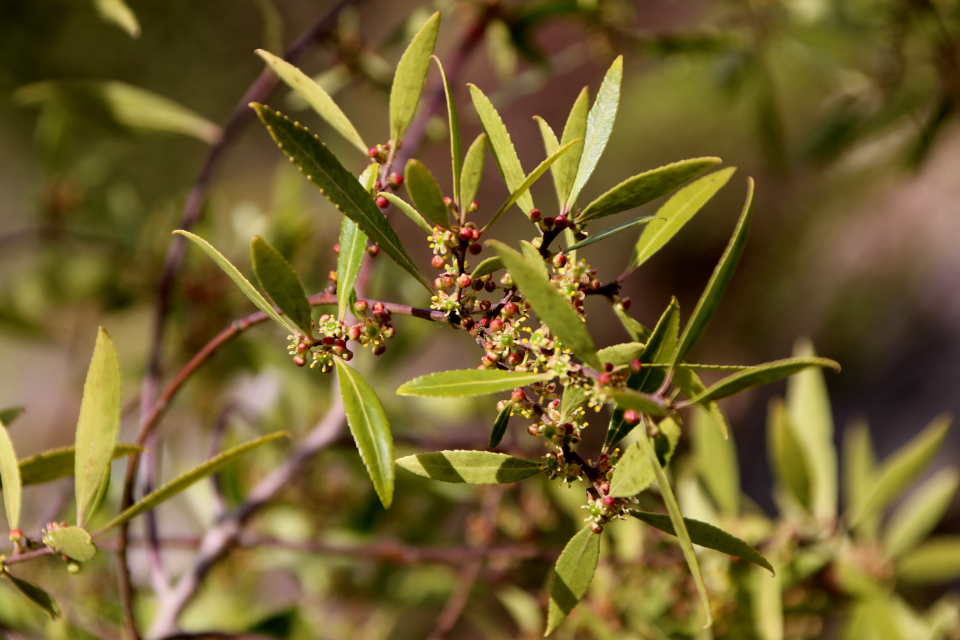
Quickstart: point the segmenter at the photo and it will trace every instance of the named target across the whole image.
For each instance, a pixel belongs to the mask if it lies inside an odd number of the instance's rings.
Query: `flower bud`
[[[468,242],[473,240],[473,232],[476,230],[466,227],[462,227],[459,231],[459,237],[462,242]]]
[[[635,410],[629,409],[623,412],[623,420],[628,424],[635,424],[639,422],[640,418],[639,414]]]
[[[435,255],[431,261],[431,265],[436,269],[441,269],[444,267],[445,261],[444,257],[440,255]]]
[[[621,308],[625,311],[629,310],[629,309],[631,305],[631,300],[629,297],[625,297],[620,300],[620,302]]]
[[[481,253],[483,248],[481,244],[477,242],[472,242],[468,247],[469,253],[473,255],[477,255]]]
[[[491,331],[498,332],[503,329],[503,321],[499,318],[495,318],[490,321],[489,328]]]
[[[478,210],[479,209],[479,205],[477,201],[476,200],[472,200],[469,206],[467,211],[468,213],[472,213]]]
[[[372,257],[376,257],[379,253],[379,248],[377,244],[372,244],[367,246],[366,250],[368,254]]]
[[[630,363],[630,368],[634,373],[638,373],[641,371],[642,365],[638,358],[633,358]]]
[[[458,277],[457,282],[462,288],[467,288],[471,286],[472,280],[469,274],[463,274]]]
[[[387,198],[383,196],[379,196],[376,200],[376,203],[379,208],[384,209],[389,206],[389,202]]]
[[[541,218],[542,212],[538,209],[535,208],[530,210],[528,214],[528,218],[533,222],[537,221]]]
[[[403,176],[398,173],[394,172],[389,175],[388,180],[388,184],[391,188],[395,190],[400,187],[403,183]]]
[[[515,315],[519,310],[518,306],[512,301],[508,301],[502,309],[502,314],[509,318]]]
[[[605,372],[599,375],[597,379],[598,383],[602,386],[608,386],[611,381],[611,373]]]
[[[567,216],[562,213],[554,218],[554,223],[557,229],[563,230],[569,226],[568,223],[569,222]]]

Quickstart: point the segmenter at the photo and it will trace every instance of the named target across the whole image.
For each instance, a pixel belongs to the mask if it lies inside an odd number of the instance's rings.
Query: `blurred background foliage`
[[[880,458],[892,452],[941,411],[960,412],[960,134],[960,4],[951,0],[546,0],[534,2],[370,0],[348,3],[333,34],[298,64],[331,91],[367,141],[387,141],[386,101],[393,67],[410,35],[435,8],[445,12],[437,53],[446,64],[480,15],[488,27],[454,82],[466,141],[480,132],[464,83],[477,83],[497,104],[528,171],[544,156],[533,114],[543,116],[557,131],[582,85],[594,92],[611,57],[626,57],[622,108],[588,200],[628,176],[681,158],[715,155],[757,180],[757,214],[743,262],[695,360],[749,365],[787,355],[796,336],[805,335],[845,369],[827,379],[837,425],[868,417]],[[109,2],[0,2],[0,383],[0,406],[24,405],[15,436],[21,456],[69,442],[96,325],[105,325],[114,336],[127,377],[125,432],[136,429],[137,395],[152,338],[153,308],[161,265],[187,193],[235,105],[262,69],[255,47],[279,53],[332,4],[291,0],[132,1],[137,23]],[[208,589],[195,610],[277,637],[306,637],[283,594],[299,590],[316,603],[300,613],[325,622],[332,637],[426,637],[458,577],[443,563],[406,571],[387,564],[267,549],[236,552],[242,562],[220,568],[213,582],[259,595],[258,608],[231,601],[231,591]],[[398,477],[397,505],[383,513],[346,441],[325,453],[262,521],[264,534],[330,543],[387,540],[426,545],[485,540],[481,491]],[[260,126],[239,131],[214,179],[197,231],[247,270],[249,236],[261,234],[289,258],[311,293],[326,287],[341,218],[286,161]],[[306,431],[324,410],[330,393],[326,379],[291,366],[276,330],[259,328],[233,343],[202,370],[178,399],[163,428],[164,474],[186,468],[208,449],[212,429]],[[681,235],[625,284],[633,315],[651,326],[673,294],[690,310],[724,247],[744,194],[730,186]],[[167,377],[249,305],[213,263],[190,251],[174,292],[163,366]],[[430,449],[483,446],[495,412],[492,402],[401,400],[384,393],[401,453]],[[420,372],[471,365],[477,356],[466,337],[398,317],[396,338],[375,369],[367,357],[357,364],[376,389],[391,389]],[[740,395],[723,406],[736,435],[743,489],[761,508],[773,509],[763,423],[774,387]],[[546,549],[559,548],[576,526],[554,488],[533,483],[503,494],[500,525]],[[542,587],[550,563],[532,559],[490,567],[489,585],[511,579],[486,594],[501,616],[535,635],[528,599]],[[210,521],[216,500],[210,492],[161,511],[163,531],[184,537]],[[423,306],[423,291],[380,258],[368,296]],[[418,154],[445,185],[450,167],[442,106]],[[346,162],[353,152],[283,88],[267,101],[311,126]],[[602,273],[617,274],[632,247],[627,234],[584,256]],[[601,346],[626,339],[603,304],[589,320]],[[225,498],[240,501],[246,478],[270,460],[223,477]],[[399,233],[425,267],[429,254],[418,229],[398,219]],[[489,157],[481,205],[507,197]],[[47,488],[28,506],[35,514],[57,514],[58,493]],[[960,438],[950,433],[939,461],[957,460]],[[955,500],[940,528],[960,529],[960,511]],[[497,623],[467,610],[472,633]],[[90,570],[88,578],[113,591],[112,574]],[[290,565],[310,566],[297,586],[288,585]],[[527,231],[518,215],[501,237]],[[598,589],[613,588],[617,578],[600,573]],[[102,601],[100,615],[115,619],[114,605]],[[534,193],[548,198],[546,181]]]

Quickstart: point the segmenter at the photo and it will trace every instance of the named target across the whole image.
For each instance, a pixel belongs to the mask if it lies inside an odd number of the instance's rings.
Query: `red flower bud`
[[[462,227],[459,231],[459,237],[462,242],[468,242],[473,240],[473,232],[476,230],[466,227]]]
[[[631,300],[629,297],[625,297],[620,300],[621,308],[625,311],[629,310],[629,309],[631,305]]]
[[[457,280],[458,284],[463,288],[467,288],[471,286],[472,280],[469,274],[461,274]]]
[[[375,244],[370,244],[366,249],[368,254],[372,257],[376,257],[379,253],[379,247]]]
[[[384,209],[389,206],[389,202],[387,198],[383,196],[379,196],[376,200],[376,203],[379,208]]]
[[[640,418],[639,414],[635,410],[629,409],[623,413],[623,420],[628,424],[635,424],[639,422]]]
[[[541,215],[541,210],[534,208],[529,211],[528,217],[531,221],[535,222],[540,219]]]
[[[481,244],[476,242],[474,242],[469,245],[468,249],[469,253],[473,255],[477,255],[481,253],[483,248]]]
[[[514,402],[522,402],[526,400],[526,395],[522,388],[518,388],[513,390],[511,398]]]
[[[436,255],[431,259],[431,264],[434,268],[438,269],[442,269],[444,267],[445,261],[444,257],[440,255]]]
[[[611,373],[605,372],[599,375],[597,380],[600,385],[605,386],[609,385],[611,381]]]
[[[514,316],[519,310],[518,306],[514,302],[510,301],[504,305],[502,309],[502,313],[508,318]]]

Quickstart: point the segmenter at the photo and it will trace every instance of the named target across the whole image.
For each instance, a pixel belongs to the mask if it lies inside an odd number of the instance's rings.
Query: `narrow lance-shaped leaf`
[[[130,37],[135,38],[139,37],[141,30],[139,22],[135,14],[124,0],[87,0],[88,2],[104,21],[112,24],[118,27],[127,33]]]
[[[586,388],[575,385],[565,385],[561,400],[561,412],[560,424],[565,423],[577,408],[587,401],[589,394]]]
[[[809,469],[810,465],[807,461],[807,453],[798,440],[796,430],[782,400],[776,397],[769,405],[767,422],[769,457],[774,475],[792,498],[801,506],[805,508],[809,507],[811,491],[811,485]]]
[[[638,342],[630,342],[613,345],[599,350],[598,355],[602,362],[611,364],[616,367],[629,364],[635,359],[639,359],[645,349],[645,345]]]
[[[852,506],[847,520],[853,524],[882,508],[898,497],[922,472],[939,452],[951,422],[951,417],[941,414],[928,427],[888,459],[877,471],[872,488],[862,503]]]
[[[102,326],[99,330],[90,365],[87,374],[76,432],[75,487],[78,526],[84,526],[90,505],[97,492],[111,460],[120,425],[122,381],[118,356],[113,343]]]
[[[644,342],[649,339],[651,332],[644,326],[640,322],[629,316],[620,303],[613,303],[613,308],[615,313],[620,320],[624,328],[633,340]]]
[[[288,432],[276,432],[255,439],[228,449],[195,468],[181,475],[147,495],[141,500],[128,508],[102,527],[92,535],[96,536],[154,508],[201,480],[216,472],[227,465],[258,447],[281,438],[289,437]]]
[[[954,468],[943,468],[914,491],[909,500],[904,501],[891,517],[887,524],[883,540],[884,547],[891,558],[898,558],[913,549],[925,539],[939,523],[947,511],[960,485],[960,475]]]
[[[819,368],[808,368],[790,378],[787,385],[786,404],[797,440],[805,450],[811,485],[810,507],[813,514],[822,521],[832,521],[837,515],[838,484],[837,473],[837,455],[833,440],[834,428],[829,399],[823,375]],[[797,342],[794,352],[795,357],[815,357],[813,345],[806,339]]]
[[[348,307],[351,303],[351,298],[355,295],[354,286],[360,271],[366,251],[367,237],[355,222],[345,215],[341,222],[341,228],[339,240],[339,252],[337,262],[337,279],[336,283],[338,310],[338,319],[343,322]],[[364,171],[358,179],[362,187],[368,192],[373,191],[380,164],[372,163]]]
[[[705,391],[706,387],[694,370],[699,365],[687,363],[680,363],[675,371],[673,382],[687,398],[696,397]],[[717,402],[709,400],[700,404],[725,439],[729,434],[729,428]]]
[[[665,402],[657,396],[627,389],[620,391],[611,390],[610,397],[623,409],[631,409],[637,412],[653,416],[664,416],[669,412]]]
[[[395,261],[430,291],[430,286],[424,278],[405,249],[396,233],[390,226],[370,195],[359,183],[355,177],[340,164],[335,155],[312,134],[307,129],[265,106],[254,103],[252,105],[281,149],[334,206],[357,223],[361,230]]]
[[[568,542],[557,561],[551,583],[547,625],[545,635],[552,633],[564,620],[583,598],[593,578],[598,562],[601,536],[593,532],[589,527],[585,527]]]
[[[401,57],[396,70],[391,90],[389,110],[390,116],[390,135],[395,144],[402,139],[403,135],[415,114],[437,38],[441,20],[440,13],[436,12],[427,20],[414,37]]]
[[[19,466],[14,447],[6,427],[0,421],[0,477],[3,487],[3,498],[8,526],[11,531],[19,529],[22,504],[22,483]]]
[[[610,485],[609,495],[616,497],[628,497],[636,495],[648,488],[656,478],[646,450],[642,444],[638,442],[627,447],[617,464]]]
[[[738,264],[743,252],[752,214],[754,186],[752,179],[748,179],[748,192],[744,208],[733,235],[722,257],[710,279],[679,340],[678,346],[670,362],[672,368],[683,359],[700,337],[713,316]]]
[[[555,162],[575,145],[579,143],[579,139],[566,144],[561,147],[538,165],[511,194],[507,200],[500,208],[485,226],[484,229],[488,229],[500,216],[524,195],[528,193],[530,188],[546,171]]]
[[[729,180],[735,172],[735,168],[728,168],[708,175],[683,188],[671,197],[657,212],[657,217],[664,218],[665,222],[645,228],[636,244],[628,266],[629,271],[636,269],[661,249]]]
[[[526,177],[509,134],[494,106],[476,85],[468,84],[472,99],[484,131],[486,135],[497,166],[508,188],[512,193],[518,190]],[[535,207],[532,198],[528,191],[523,191],[516,202],[524,213]]]
[[[460,189],[461,206],[464,210],[468,209],[476,197],[483,174],[487,138],[486,134],[481,133],[469,147],[463,163],[460,179]]]
[[[740,371],[721,380],[690,400],[689,404],[698,404],[727,397],[749,388],[767,384],[792,375],[809,367],[826,367],[837,371],[841,370],[839,364],[827,358],[799,357],[779,360],[751,367]]]
[[[582,153],[574,182],[565,209],[572,209],[580,192],[592,174],[606,146],[611,134],[619,104],[623,70],[623,56],[618,56],[606,73],[593,106],[588,113],[586,131]]]
[[[537,122],[543,142],[545,153],[548,156],[552,155],[560,146],[559,141],[549,124],[539,116],[534,116],[534,120]],[[559,206],[562,207],[565,200],[561,197],[557,180],[556,166],[551,172],[553,178],[555,190],[557,193]]]
[[[463,211],[468,203],[462,203],[460,199],[460,183],[463,159],[462,152],[462,146],[458,115],[455,103],[453,99],[452,90],[440,60],[435,56],[431,57],[436,63],[442,78],[447,103],[451,145],[452,171],[452,177],[454,201]]]
[[[49,531],[44,538],[44,542],[58,553],[79,562],[85,562],[93,559],[97,553],[97,548],[93,543],[90,535],[85,529],[74,526],[67,526]]]
[[[680,161],[633,176],[614,187],[589,204],[577,218],[578,223],[615,214],[641,206],[671,192],[678,187],[720,163],[721,159],[714,157],[706,157]]]
[[[0,423],[9,428],[14,420],[24,412],[24,407],[18,406],[13,407],[9,407],[0,411]]]
[[[897,565],[897,578],[902,581],[917,584],[939,584],[955,580],[960,576],[960,536],[940,536],[927,541],[901,558]]]
[[[569,253],[584,247],[600,241],[626,230],[653,221],[662,220],[656,216],[649,215],[640,217],[608,228],[575,244],[564,249],[561,253]]]
[[[602,366],[596,354],[594,343],[581,318],[572,308],[565,297],[553,286],[548,278],[543,277],[538,268],[526,260],[522,255],[501,242],[495,241],[488,241],[502,259],[513,279],[543,323],[548,325],[555,336],[559,338],[565,348],[569,348],[582,360],[597,370]]]
[[[403,384],[395,391],[399,395],[430,397],[466,397],[486,395],[510,390],[549,379],[551,375],[544,373],[526,373],[492,369],[469,369],[438,372],[418,377]]]
[[[286,84],[298,94],[330,125],[342,136],[366,156],[368,148],[352,123],[326,91],[312,79],[293,65],[281,58],[257,48],[256,52]]]
[[[776,573],[771,564],[758,552],[744,541],[710,524],[689,518],[682,518],[692,543],[707,548],[712,549],[745,560],[768,570],[772,574]],[[657,513],[638,511],[631,511],[630,515],[670,535],[677,536],[673,522],[669,515]]]
[[[784,640],[784,616],[782,598],[782,585],[780,576],[771,576],[763,571],[760,567],[755,567],[751,573],[749,580],[752,618],[759,640]]]
[[[419,160],[411,159],[406,164],[404,182],[414,204],[422,215],[431,223],[442,228],[450,228],[451,224],[448,210],[438,183],[428,169]]]
[[[261,286],[274,303],[296,326],[304,336],[310,336],[312,332],[311,321],[311,307],[301,281],[284,257],[265,240],[259,236],[254,236],[251,242],[251,254],[254,272]]]
[[[491,431],[488,446],[490,450],[495,449],[501,442],[507,428],[513,407],[513,401],[507,401],[503,408],[498,414]]]
[[[678,539],[684,556],[691,572],[700,595],[706,619],[705,629],[712,625],[712,611],[706,588],[689,532],[672,490],[654,451],[647,438],[642,438],[638,440],[646,450],[654,471],[675,535]]]
[[[452,483],[485,484],[500,484],[516,482],[537,475],[542,472],[540,463],[503,454],[485,451],[441,451],[437,452],[417,454],[398,459],[397,465],[415,474],[440,481]]]
[[[57,619],[61,614],[60,610],[55,601],[45,590],[38,586],[4,571],[2,576],[10,580],[14,587],[21,593],[37,605],[47,612],[51,619]]]
[[[502,259],[497,256],[493,256],[483,260],[480,264],[478,264],[471,275],[471,279],[475,279],[495,272],[500,269],[504,269],[504,265]]]
[[[584,143],[580,142],[571,151],[561,159],[552,171],[560,198],[559,203],[561,209],[568,212],[573,205],[570,196],[577,178],[582,156],[584,151]],[[588,126],[588,114],[590,109],[588,88],[584,87],[573,104],[560,139],[560,145],[581,138],[586,139]]]
[[[419,212],[411,205],[393,193],[387,191],[377,193],[378,196],[383,196],[422,229],[429,234],[433,234],[433,228]]]
[[[385,508],[389,508],[392,502],[394,487],[393,441],[388,421],[382,405],[371,387],[356,371],[339,358],[334,358],[337,369],[340,392],[343,402],[348,424],[365,466],[380,500]]]
[[[843,456],[843,493],[846,505],[862,504],[875,482],[876,456],[868,424],[863,420],[858,420],[844,428],[842,452]],[[880,513],[862,519],[853,529],[857,536],[865,538],[876,539],[880,529]]]
[[[174,234],[183,236],[195,244],[209,257],[215,261],[231,280],[235,283],[251,302],[279,325],[293,334],[298,332],[297,327],[287,318],[282,317],[249,281],[242,275],[238,269],[210,244],[198,236],[183,230],[175,230]]]
[[[698,472],[723,515],[734,517],[739,515],[740,485],[739,471],[733,439],[727,438],[717,429],[703,409],[695,407],[693,413],[692,445]]]
[[[46,451],[31,457],[21,460],[19,465],[22,482],[24,486],[40,484],[48,482],[73,475],[75,468],[75,450],[74,446],[69,446]],[[112,459],[117,459],[135,453],[142,452],[143,448],[134,444],[118,444],[113,448]]]

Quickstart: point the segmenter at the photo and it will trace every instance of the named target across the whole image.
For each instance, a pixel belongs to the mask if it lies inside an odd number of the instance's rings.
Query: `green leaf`
[[[412,206],[391,192],[379,192],[378,196],[386,197],[390,202],[396,206],[409,218],[428,234],[432,234],[434,229],[418,211]]]
[[[475,279],[488,274],[491,274],[504,267],[502,259],[498,256],[493,256],[483,260],[480,264],[478,264],[471,275],[471,279]]]
[[[8,525],[11,531],[19,529],[22,504],[22,481],[14,447],[4,423],[0,422],[0,477],[3,487],[3,498]]]
[[[488,449],[493,450],[500,444],[507,428],[513,406],[513,401],[508,401],[502,410],[499,412],[492,429],[488,445]]]
[[[459,189],[461,207],[465,210],[469,207],[476,196],[482,179],[486,149],[487,136],[482,132],[470,146],[467,152],[463,163]]]
[[[577,222],[581,223],[597,218],[608,216],[641,206],[671,192],[678,187],[722,162],[718,157],[706,157],[680,161],[633,176],[614,187],[589,204],[577,218]]]
[[[692,445],[698,471],[712,497],[724,515],[735,517],[739,515],[740,505],[740,480],[735,447],[732,439],[725,439],[722,433],[715,426],[704,409],[695,406],[693,413]]]
[[[710,524],[689,518],[682,518],[693,544],[718,551],[750,562],[775,574],[773,567],[759,552],[742,540]],[[669,515],[639,511],[630,511],[632,516],[666,533],[676,536],[675,527]]]
[[[141,30],[137,17],[127,4],[122,0],[88,0],[92,7],[104,22],[110,23],[118,27],[127,33],[130,37],[135,38],[139,37]]]
[[[345,215],[342,220],[339,241],[339,253],[337,263],[337,286],[338,319],[344,320],[352,292],[362,264],[363,259],[366,254],[367,237],[355,222]]]
[[[437,38],[441,20],[440,13],[436,12],[427,20],[414,37],[403,54],[398,64],[391,89],[389,110],[390,116],[390,135],[395,144],[400,141],[415,114]]]
[[[128,508],[98,530],[94,535],[98,535],[152,509],[186,489],[198,481],[203,479],[258,447],[281,438],[290,437],[288,432],[275,432],[233,447],[208,460],[204,463],[185,473],[150,493],[141,500]]]
[[[265,240],[259,236],[254,236],[251,241],[251,254],[254,273],[261,286],[273,302],[296,326],[304,336],[312,336],[312,326],[311,307],[301,281],[284,257]]]
[[[749,388],[767,384],[792,375],[809,367],[827,367],[839,371],[840,365],[832,360],[824,358],[806,357],[794,357],[766,363],[742,370],[721,380],[690,400],[690,404],[698,404],[727,397]]]
[[[385,412],[373,389],[369,385],[355,370],[338,358],[333,358],[337,368],[340,391],[343,401],[349,427],[359,450],[362,459],[376,491],[384,508],[389,508],[392,502],[394,488],[393,439]]]
[[[604,364],[609,363],[616,367],[629,364],[634,359],[639,359],[645,348],[644,344],[637,342],[630,342],[613,345],[599,350],[597,355]]]
[[[562,210],[569,211],[573,204],[570,195],[577,177],[585,144],[581,142],[559,161],[552,171],[559,199],[559,205]],[[584,87],[573,104],[562,133],[560,144],[565,144],[577,139],[586,139],[588,127],[589,97],[588,87]]]
[[[69,446],[46,451],[31,457],[23,459],[19,464],[22,482],[24,486],[40,484],[48,482],[73,475],[75,468],[75,447]],[[112,453],[112,459],[124,457],[134,453],[142,452],[143,448],[134,444],[121,444],[115,446]]]
[[[903,493],[906,489],[924,470],[940,450],[951,421],[949,416],[941,414],[928,427],[890,457],[876,472],[872,486],[861,504],[852,505],[848,515],[848,522],[855,524],[865,517],[880,510]]]
[[[514,457],[504,454],[485,451],[441,451],[437,452],[417,454],[398,459],[397,465],[415,474],[444,482],[476,484],[500,484],[516,482],[539,474],[543,470],[538,462]]]
[[[661,494],[669,515],[669,519],[674,529],[673,535],[677,537],[688,566],[691,572],[700,595],[706,618],[705,628],[712,626],[712,611],[706,588],[696,555],[692,545],[691,537],[672,490],[654,451],[647,438],[641,437],[638,441],[645,449],[652,465]]]
[[[112,458],[120,426],[122,380],[118,356],[112,341],[104,329],[100,326],[91,362],[87,374],[76,432],[75,481],[75,495],[77,507],[77,526],[85,525],[89,509]]]
[[[656,216],[667,220],[663,223],[646,227],[640,236],[636,244],[627,269],[632,271],[641,265],[656,253],[727,183],[734,173],[735,168],[728,168],[708,175],[683,188],[670,198],[657,212]]]
[[[319,115],[343,137],[366,155],[368,147],[349,119],[324,89],[296,67],[281,58],[257,48],[256,52],[286,84],[305,100]]]
[[[298,329],[292,321],[280,315],[250,282],[241,274],[239,270],[211,245],[198,236],[183,230],[175,230],[174,234],[181,235],[193,242],[209,257],[214,260],[254,305],[262,311],[279,325],[293,334],[297,333]]]
[[[18,417],[25,411],[24,407],[16,406],[0,410],[0,421],[4,426],[9,427],[13,422]]]
[[[838,485],[837,476],[837,456],[833,440],[834,431],[829,399],[822,373],[818,368],[809,368],[788,379],[786,401],[796,439],[805,450],[809,473],[811,497],[810,507],[813,514],[819,519],[826,521],[836,517]],[[809,341],[799,341],[794,351],[795,357],[812,357],[816,355]]]
[[[911,498],[903,502],[888,521],[883,539],[883,544],[889,556],[896,559],[911,551],[931,533],[946,513],[960,485],[960,473],[954,468],[944,468],[939,471],[911,494]]]
[[[93,544],[90,534],[82,528],[74,526],[69,526],[50,531],[45,535],[44,542],[58,553],[78,562],[85,562],[93,559],[97,553],[97,547]]]
[[[759,567],[752,569],[749,581],[752,619],[759,640],[784,640],[784,617],[782,597],[782,586],[781,579],[777,576],[770,576]]]
[[[454,199],[458,206],[462,204],[460,198],[460,185],[463,159],[462,152],[462,146],[458,115],[451,88],[441,62],[436,56],[431,56],[436,63],[442,77],[448,110],[448,119],[450,131],[452,167],[452,176]]]
[[[548,157],[556,152],[560,145],[559,141],[552,129],[546,121],[539,116],[534,116],[534,120],[537,122],[543,141],[545,153]],[[565,199],[561,197],[557,180],[556,166],[551,172],[553,178],[555,189],[557,193],[559,205],[562,209]]]
[[[693,369],[696,365],[690,365],[686,363],[680,363],[675,373],[673,382],[687,398],[697,397],[707,389],[705,385]],[[720,431],[724,438],[729,437],[729,428],[721,410],[715,401],[700,402],[700,406],[706,411],[707,415]]]
[[[919,584],[934,584],[948,582],[960,578],[960,536],[943,536],[931,539],[902,557],[897,564],[897,578],[905,582]]]
[[[548,325],[562,343],[563,347],[571,349],[579,358],[596,369],[601,366],[593,341],[585,326],[583,321],[564,296],[551,283],[549,279],[542,276],[538,267],[528,261],[519,253],[500,242],[491,240],[486,243],[493,247],[503,261],[514,281],[543,323]]]
[[[528,193],[530,188],[546,171],[555,162],[575,145],[580,141],[573,141],[561,147],[538,165],[511,194],[509,197],[485,226],[484,230],[493,225],[499,217],[523,196]]]
[[[17,88],[13,99],[20,104],[30,106],[55,106],[106,129],[117,133],[144,132],[174,133],[193,137],[213,145],[220,140],[222,133],[219,127],[178,103],[146,90],[117,81],[83,81],[65,80],[37,82]]]
[[[419,160],[411,159],[406,164],[404,182],[415,206],[427,220],[437,226],[448,229],[451,227],[449,212],[444,202],[443,195],[437,182],[428,169]]]
[[[549,280],[550,276],[546,262],[539,250],[526,240],[520,242],[521,248],[521,252],[526,262],[534,268],[541,277]]]
[[[357,223],[361,230],[395,261],[418,280],[427,289],[432,290],[420,272],[368,192],[362,187],[354,176],[342,166],[333,153],[305,128],[267,107],[254,103],[253,107],[281,149],[334,206]]]
[[[399,395],[427,397],[468,397],[492,394],[510,390],[537,382],[549,380],[551,376],[547,373],[526,373],[492,369],[468,369],[438,372],[415,378],[401,385],[395,392]]]
[[[626,449],[615,467],[614,474],[610,482],[609,496],[618,497],[628,497],[636,495],[648,488],[657,479],[645,447],[640,442],[636,442]],[[641,435],[641,440],[646,436]]]
[[[498,169],[511,193],[516,192],[526,177],[509,134],[494,106],[476,85],[468,84],[472,100],[489,143]],[[525,214],[534,208],[533,200],[529,192],[524,191],[516,201],[518,205]]]
[[[561,399],[560,422],[561,424],[568,421],[574,410],[583,404],[589,397],[588,390],[583,387],[572,385],[565,385]]]
[[[613,304],[614,311],[620,320],[624,328],[633,340],[638,341],[645,341],[649,339],[651,332],[639,322],[633,318],[629,316],[620,304]]]
[[[845,428],[843,436],[843,462],[844,479],[843,489],[846,506],[863,503],[875,481],[876,457],[868,426],[864,421],[858,421]],[[858,536],[876,539],[880,528],[880,513],[862,519],[854,529]]]
[[[665,416],[669,411],[664,401],[656,396],[627,389],[622,391],[612,391],[609,396],[616,402],[618,406],[625,410],[629,409],[652,416]]]
[[[585,527],[568,542],[557,561],[553,577],[551,583],[547,625],[545,635],[552,633],[564,620],[583,598],[593,578],[599,558],[601,536],[592,532],[589,527]]]
[[[47,612],[51,619],[57,619],[61,614],[60,610],[55,601],[47,592],[40,587],[29,582],[16,577],[6,571],[4,571],[0,576],[8,578],[17,590],[19,591],[30,600]]]
[[[595,235],[589,237],[582,241],[564,249],[561,253],[568,253],[589,245],[617,234],[630,228],[651,222],[659,219],[655,216],[643,216],[608,228]]]
[[[776,397],[769,405],[767,422],[768,438],[768,451],[771,465],[774,475],[787,492],[803,507],[809,507],[811,495],[811,484],[806,452],[796,434],[796,429],[782,400]]]
[[[670,362],[671,368],[684,359],[686,355],[700,337],[713,316],[718,305],[731,280],[735,269],[742,255],[752,214],[754,186],[752,179],[748,179],[748,192],[744,208],[733,235],[726,249],[709,281],[680,338],[678,346]]]
[[[567,203],[566,209],[571,211],[580,192],[592,174],[609,140],[619,105],[623,69],[622,56],[618,56],[608,70],[602,83],[595,101],[588,114],[582,153]]]

